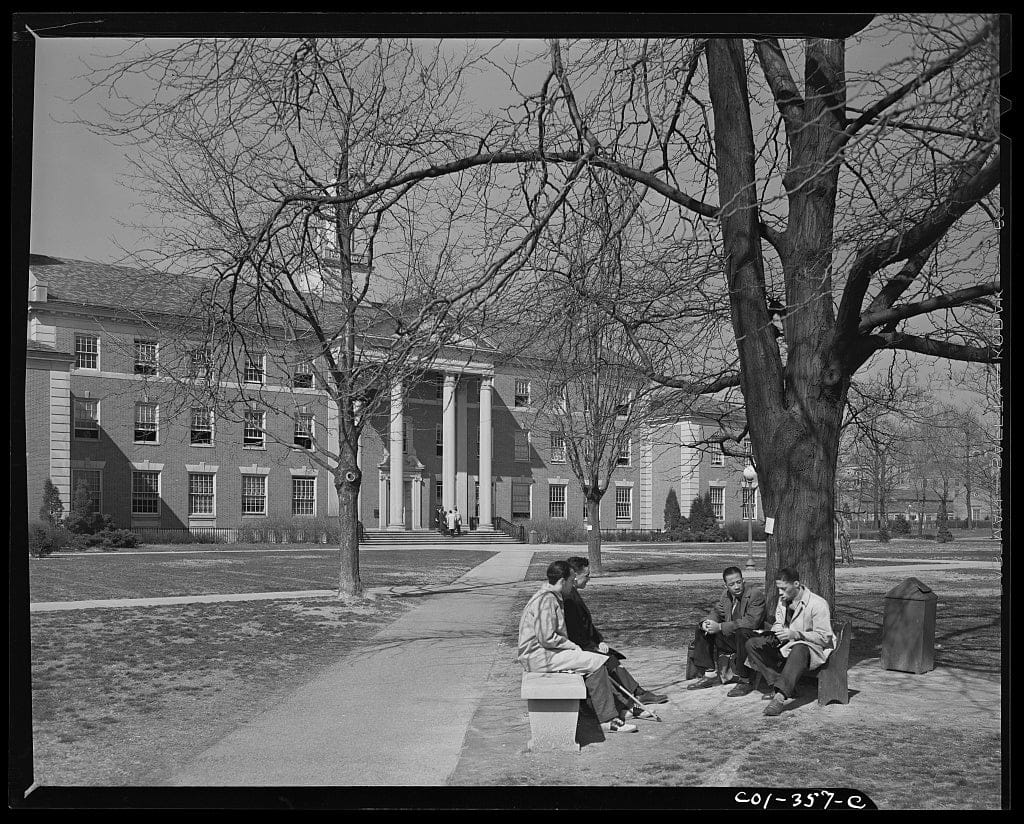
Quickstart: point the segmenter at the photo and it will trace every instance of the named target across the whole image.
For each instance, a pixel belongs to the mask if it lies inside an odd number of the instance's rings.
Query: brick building
[[[338,513],[331,475],[315,458],[337,450],[336,410],[287,336],[281,335],[279,351],[237,352],[247,390],[255,387],[267,403],[214,410],[184,399],[176,374],[201,374],[209,355],[188,342],[188,322],[209,284],[199,279],[33,255],[30,262],[28,350],[26,397],[30,518],[39,510],[45,477],[52,478],[68,510],[73,489],[83,482],[91,489],[95,511],[111,514],[118,527],[236,527],[270,517],[320,517]],[[392,409],[371,419],[358,446],[361,472],[360,517],[366,529],[428,530],[436,506],[455,507],[480,530],[493,529],[495,520],[560,519],[584,522],[584,500],[557,440],[537,427],[538,388],[544,377],[543,364],[506,356],[482,339],[446,348],[430,362],[426,379],[412,386],[392,387]],[[661,530],[667,493],[674,488],[684,515],[696,495],[709,491],[722,522],[742,518],[744,459],[725,456],[717,447],[693,445],[717,429],[718,409],[707,415],[661,415],[638,432],[622,455],[602,505],[602,527]]]

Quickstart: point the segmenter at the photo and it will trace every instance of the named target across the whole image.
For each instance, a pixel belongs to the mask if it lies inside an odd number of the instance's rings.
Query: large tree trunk
[[[770,609],[776,601],[775,574],[782,566],[796,567],[804,584],[831,603],[834,599],[834,488],[841,413],[849,383],[842,352],[833,339],[835,319],[831,294],[831,251],[838,165],[833,143],[844,105],[842,42],[813,40],[807,46],[803,123],[790,134],[791,162],[784,181],[789,197],[789,226],[776,245],[785,274],[787,311],[783,319],[787,356],[785,368],[767,307],[755,170],[755,153],[747,90],[745,52],[741,40],[712,38],[707,45],[710,94],[716,123],[715,142],[721,221],[733,327],[740,358],[740,381],[767,516],[776,520],[767,555],[766,584]]]
[[[764,513],[776,520],[766,563],[766,594],[772,609],[777,593],[774,583],[778,570],[784,567],[795,568],[802,583],[832,604],[835,592],[834,499],[834,483],[841,410],[821,403],[815,415],[804,419],[794,416],[783,421],[770,438],[759,460],[759,480],[763,477]]]
[[[595,497],[587,492],[586,505],[588,522],[591,528],[587,533],[588,557],[592,574],[599,575],[603,572],[601,552],[601,538],[600,505],[602,494]]]
[[[363,592],[359,571],[359,527],[358,498],[361,481],[361,474],[353,462],[345,461],[343,465],[339,465],[336,478],[336,489],[339,505],[340,551],[339,596],[361,596]]]

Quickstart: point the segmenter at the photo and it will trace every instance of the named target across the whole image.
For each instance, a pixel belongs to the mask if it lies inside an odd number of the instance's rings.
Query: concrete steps
[[[453,537],[444,536],[436,531],[394,532],[383,530],[364,530],[361,546],[371,547],[375,545],[402,546],[415,546],[445,544],[455,545],[468,543],[477,544],[520,545],[520,542],[500,531],[490,532],[464,531],[461,536]]]

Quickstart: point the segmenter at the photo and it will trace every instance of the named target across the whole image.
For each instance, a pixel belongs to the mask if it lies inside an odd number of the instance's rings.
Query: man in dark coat
[[[573,572],[573,585],[563,593],[563,605],[568,638],[586,651],[597,652],[622,660],[626,657],[608,646],[603,637],[594,625],[591,614],[579,591],[586,587],[590,576],[589,561],[586,557],[574,556],[566,560]],[[667,696],[652,692],[640,686],[633,676],[621,664],[612,671],[612,677],[616,680],[642,704],[658,704],[667,702]]]
[[[747,656],[746,641],[754,637],[755,631],[761,628],[766,616],[766,599],[762,588],[750,582],[745,582],[740,567],[730,566],[723,571],[725,586],[720,599],[698,626],[695,635],[693,660],[696,666],[703,668],[704,675],[686,688],[690,690],[704,689],[722,683],[715,664],[720,654],[735,653],[734,666],[738,682],[727,694],[728,698],[748,695],[753,689],[751,672],[746,665]]]

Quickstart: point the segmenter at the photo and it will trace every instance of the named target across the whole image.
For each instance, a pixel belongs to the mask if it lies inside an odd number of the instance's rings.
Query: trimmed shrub
[[[566,519],[537,518],[517,521],[525,530],[527,539],[531,530],[536,530],[542,543],[566,543],[571,544],[586,543],[588,534],[582,523],[573,523]]]
[[[109,529],[85,536],[84,541],[86,547],[97,547],[107,550],[115,550],[119,548],[129,548],[137,546],[139,542],[137,536],[128,530],[116,529]]]
[[[936,541],[942,543],[952,541],[952,535],[949,528],[948,515],[945,499],[940,499],[939,510],[937,516],[937,530]]]
[[[886,522],[883,522],[876,535],[876,541],[883,543],[888,543],[891,539],[890,533]]]
[[[28,534],[28,546],[30,554],[39,557],[44,557],[58,551],[71,551],[80,550],[84,545],[83,540],[64,529],[44,522],[34,522],[29,525]]]
[[[735,541],[747,541],[748,521],[742,520],[734,520],[724,524],[722,528],[730,540]],[[761,542],[765,541],[766,536],[763,523],[756,521],[752,523],[751,535],[753,540]]]
[[[669,532],[678,530],[685,526],[685,520],[682,516],[677,495],[674,488],[670,488],[666,498],[664,510],[664,531]]]
[[[63,518],[64,508],[59,492],[51,480],[47,478],[44,483],[43,498],[39,513],[42,522],[52,527],[58,526]]]
[[[910,534],[910,525],[906,518],[903,514],[899,514],[891,524],[891,534],[901,536]]]

